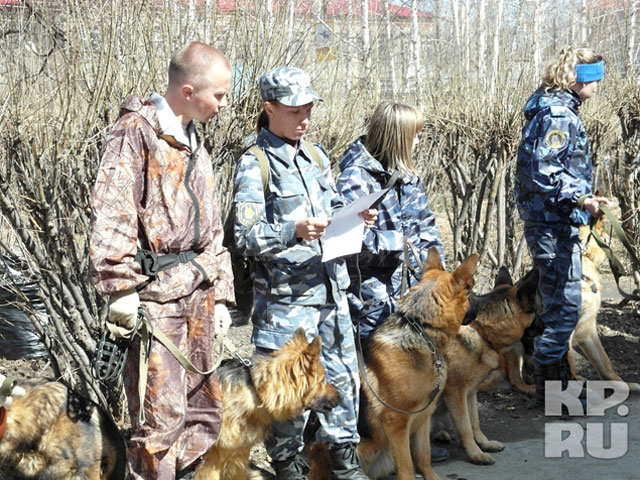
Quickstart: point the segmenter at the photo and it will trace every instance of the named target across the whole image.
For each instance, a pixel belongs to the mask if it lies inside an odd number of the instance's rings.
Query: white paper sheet
[[[364,219],[357,214],[360,212],[367,209],[386,193],[390,189],[383,189],[383,190],[361,197],[345,207],[330,219],[331,223],[327,227],[324,233],[323,254],[322,261],[325,262],[343,256],[361,252],[364,230]]]

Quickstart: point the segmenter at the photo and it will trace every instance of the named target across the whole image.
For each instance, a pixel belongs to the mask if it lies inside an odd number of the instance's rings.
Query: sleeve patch
[[[242,225],[246,227],[256,223],[259,217],[259,210],[257,205],[253,203],[244,202],[237,205],[236,210],[236,218],[238,222]]]
[[[560,130],[555,129],[548,132],[545,136],[544,141],[547,146],[552,149],[556,150],[561,149],[567,145],[567,138],[565,133]]]

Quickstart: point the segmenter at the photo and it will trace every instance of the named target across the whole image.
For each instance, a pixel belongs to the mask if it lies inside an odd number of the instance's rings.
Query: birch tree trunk
[[[636,0],[631,3],[628,18],[628,38],[626,66],[626,71],[628,75],[632,75],[635,69],[636,47],[637,16],[639,1]]]
[[[210,37],[211,33],[211,25],[216,12],[213,12],[214,5],[213,4],[213,0],[205,0],[205,7],[204,24],[203,28],[205,41],[212,42]]]
[[[479,47],[478,56],[478,73],[483,85],[486,85],[486,62],[485,64],[487,46],[486,35],[487,28],[486,27],[486,0],[480,0],[478,8],[478,49]]]
[[[503,4],[503,0],[497,0],[497,9],[493,43],[493,59],[492,64],[491,85],[489,98],[491,103],[495,97],[498,73],[498,64],[500,49],[500,31],[502,24]]]
[[[187,16],[188,24],[188,31],[189,41],[197,39],[197,34],[196,11],[196,0],[189,0],[188,7],[188,12]]]
[[[463,7],[464,28],[462,36],[464,40],[464,70],[466,74],[465,83],[469,84],[468,83],[470,76],[470,50],[471,52],[470,43],[470,4],[469,0],[464,0]]]
[[[347,21],[345,30],[344,41],[345,45],[344,47],[345,63],[346,61],[345,70],[345,80],[347,89],[351,89],[353,76],[352,65],[352,44],[353,38],[351,35],[351,27],[353,24],[353,0],[348,0],[347,11]],[[292,4],[293,0],[291,0]]]
[[[541,15],[540,0],[533,0],[533,15],[532,22],[533,32],[532,31],[533,38],[533,54],[534,74],[535,78],[540,77],[541,73],[541,63],[540,26],[541,22],[539,16]]]
[[[453,32],[455,43],[457,49],[459,54],[460,42],[460,27],[459,8],[459,4],[458,0],[451,0],[451,4],[453,21]]]
[[[580,37],[580,41],[583,46],[586,43],[587,39],[588,19],[588,15],[587,0],[581,0],[581,20]]]
[[[395,98],[396,90],[395,63],[395,58],[393,46],[392,30],[392,26],[389,6],[388,2],[384,4],[385,14],[385,26],[386,40],[388,52],[390,75],[390,81],[391,91]]]
[[[288,0],[288,17],[287,24],[286,39],[287,45],[291,45],[293,40],[294,19],[295,5],[295,0]],[[287,52],[287,63],[291,62],[294,49],[288,47]]]
[[[365,57],[366,71],[369,71],[371,66],[370,38],[369,13],[369,7],[368,9],[369,0],[362,0],[361,6],[362,10],[362,36],[364,55]]]
[[[271,36],[273,32],[273,0],[264,0],[265,4],[267,21],[266,27],[267,27],[266,33],[267,35],[265,36]]]
[[[420,69],[421,65],[420,60],[420,41],[418,25],[418,4],[417,0],[412,0],[411,7],[411,31],[413,59],[415,76],[414,75],[415,89],[415,102],[418,107],[421,107],[422,102],[421,87],[421,80]]]

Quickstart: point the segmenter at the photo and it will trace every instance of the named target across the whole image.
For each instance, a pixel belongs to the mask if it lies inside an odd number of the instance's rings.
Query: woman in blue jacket
[[[440,236],[436,227],[434,213],[428,208],[427,199],[413,162],[413,151],[418,141],[417,136],[423,125],[422,114],[414,107],[398,103],[384,102],[378,105],[371,118],[366,134],[352,143],[344,153],[340,161],[341,174],[336,186],[348,204],[360,197],[383,189],[395,171],[399,172],[400,176],[393,187],[383,198],[378,207],[378,217],[374,226],[365,231],[362,251],[358,257],[349,259],[348,267],[352,282],[348,292],[348,296],[352,317],[359,320],[361,337],[366,338],[396,309],[397,301],[402,294],[403,278],[407,288],[419,280],[419,264],[424,262],[431,247],[437,247],[444,262],[444,256]],[[405,249],[407,249],[408,265],[404,266]],[[415,252],[407,245],[409,241],[415,248]]]
[[[540,273],[539,287],[543,305],[541,318],[545,326],[543,333],[536,341],[534,358],[536,390],[533,407],[544,407],[545,380],[562,380],[565,388],[570,375],[567,357],[570,336],[578,321],[581,310],[581,242],[579,236],[579,227],[598,215],[600,202],[608,203],[606,198],[592,196],[592,165],[587,135],[583,124],[578,115],[579,106],[594,94],[604,74],[604,63],[601,56],[588,49],[567,47],[549,64],[541,86],[529,97],[524,110],[526,121],[518,151],[515,192],[519,213],[524,223],[524,232],[534,265]]]

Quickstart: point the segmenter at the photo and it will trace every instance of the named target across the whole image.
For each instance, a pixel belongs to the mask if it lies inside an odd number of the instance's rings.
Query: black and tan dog
[[[448,379],[447,361],[444,357],[449,341],[455,337],[469,307],[468,298],[478,259],[477,255],[470,256],[452,273],[444,271],[438,252],[434,247],[429,253],[422,278],[399,302],[398,310],[371,335],[363,347],[367,378],[376,394],[392,408],[383,405],[364,384],[361,389],[361,404],[358,428],[361,436],[358,455],[367,474],[373,478],[385,475],[397,467],[397,478],[401,480],[414,479],[414,465],[426,480],[436,480],[440,478],[431,467],[430,454],[430,418]]]
[[[526,328],[530,326],[535,316],[538,275],[536,269],[530,272],[514,285],[507,269],[502,267],[498,276],[494,290],[485,295],[470,295],[470,307],[464,322],[471,324],[461,326],[455,338],[451,339],[444,351],[447,364],[447,381],[443,395],[446,406],[450,413],[461,442],[470,460],[477,464],[493,464],[494,460],[487,452],[496,452],[505,449],[502,443],[489,440],[480,429],[477,401],[477,392],[482,383],[493,370],[498,368],[500,355],[507,355],[519,342]]]
[[[24,397],[16,398],[7,410],[6,430],[0,444],[0,469],[19,479],[66,480],[124,480],[126,473],[126,445],[115,424],[99,407],[79,396],[62,383],[49,381],[20,379],[19,384],[27,391]]]
[[[273,422],[286,420],[300,415],[307,409],[327,412],[340,402],[340,394],[325,378],[325,371],[320,361],[321,341],[319,335],[309,344],[303,329],[298,329],[292,338],[279,350],[269,355],[255,354],[250,367],[237,360],[225,361],[217,370],[222,392],[223,408],[223,422],[219,439],[216,444],[204,457],[204,463],[196,469],[195,480],[244,480],[251,448],[264,440]]]
[[[574,347],[578,347],[580,351],[593,366],[602,379],[614,381],[624,381],[616,372],[600,340],[597,325],[597,316],[601,306],[601,296],[602,286],[599,268],[606,256],[594,240],[590,238],[590,227],[584,226],[579,229],[584,248],[582,254],[582,276],[581,281],[582,301],[580,318],[570,338],[570,347],[568,353],[568,358],[572,375],[577,376]],[[508,355],[501,358],[500,370],[518,390],[527,393],[535,392],[535,387],[524,382],[520,368],[525,359],[523,353],[515,350]],[[604,236],[603,218],[600,218],[593,227],[599,232],[600,236]],[[640,392],[640,384],[627,382],[630,392]]]

